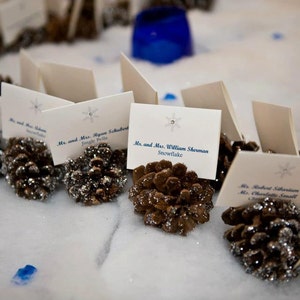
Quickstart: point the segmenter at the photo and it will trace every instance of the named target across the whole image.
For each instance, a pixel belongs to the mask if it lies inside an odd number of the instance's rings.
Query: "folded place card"
[[[68,38],[70,39],[74,38],[78,24],[78,22],[82,13],[83,6],[84,4],[84,0],[75,0],[72,7],[69,25],[68,32]],[[104,5],[104,0],[94,0],[93,3],[93,10],[95,26],[97,31],[100,31],[102,27],[102,17]]]
[[[135,103],[158,104],[158,93],[136,68],[129,59],[129,58],[122,53],[120,58],[121,72],[123,88],[123,91],[133,91],[134,96],[135,100]]]
[[[68,39],[72,39],[75,35],[77,27],[77,26],[83,6],[84,0],[74,0],[70,15],[70,19],[69,24],[67,36],[68,36]]]
[[[97,91],[96,87],[94,74],[92,70],[71,66],[66,65],[47,62],[41,62],[39,65],[42,78],[44,85],[45,90],[47,94],[69,100],[75,102],[79,102],[83,101],[90,100],[97,98]]]
[[[134,101],[133,92],[127,92],[119,94],[74,104],[73,106],[65,107],[43,111],[43,116],[45,127],[47,131],[47,142],[50,147],[54,164],[60,164],[65,162],[70,158],[75,158],[82,154],[85,148],[91,145],[95,145],[102,142],[107,143],[113,148],[127,148],[128,136],[128,129],[130,106]]]
[[[22,87],[33,90],[38,91],[40,91],[40,84],[41,78],[39,69],[38,65],[31,57],[28,52],[23,49],[21,49],[19,54],[20,62],[20,83]]]
[[[42,111],[48,109],[61,106],[72,105],[74,104],[72,102],[27,89],[7,83],[2,83],[2,102],[1,106],[2,114],[2,130],[3,138],[7,139],[11,137],[33,137],[33,138],[45,141],[46,135],[46,130],[43,124],[43,120]]]
[[[184,89],[181,92],[184,104],[188,107],[193,107],[213,109],[218,109],[222,110],[222,122],[221,129],[222,133],[226,134],[231,141],[239,141],[243,140],[243,136],[239,129],[237,120],[232,103],[226,88],[223,82],[221,81],[207,84]]]
[[[252,103],[254,117],[256,126],[262,149],[264,152],[269,151],[273,151],[277,153],[295,155],[299,155],[299,150],[297,140],[296,132],[292,113],[291,108],[272,104],[254,101]]]
[[[0,4],[0,26],[3,43],[6,47],[7,46],[14,42],[17,37],[24,29],[29,28],[38,28],[43,26],[46,24],[47,18],[46,9],[44,0],[9,0],[11,1],[6,1]]]
[[[239,151],[236,156],[227,174],[219,194],[216,205],[221,206],[237,206],[247,204],[252,201],[259,200],[268,197],[276,199],[291,200],[300,207],[300,188],[299,184],[300,172],[300,158],[294,155],[276,154],[251,152],[245,151]]]
[[[169,160],[173,163],[182,162],[191,170],[195,170],[200,178],[215,179],[218,155],[221,120],[221,110],[215,110],[195,108],[178,107],[135,103],[131,105],[128,142],[128,146],[127,169],[133,169],[141,165],[145,165],[151,161]]]
[[[103,17],[103,11],[105,4],[105,0],[94,0],[94,13],[95,25],[98,32],[102,29],[103,24],[103,20],[102,15]]]

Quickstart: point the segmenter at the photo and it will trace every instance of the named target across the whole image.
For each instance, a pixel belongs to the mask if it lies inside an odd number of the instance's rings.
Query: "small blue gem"
[[[25,285],[29,283],[32,279],[37,270],[34,266],[30,265],[27,265],[23,268],[18,269],[18,270],[12,279],[12,282],[17,285]]]
[[[284,35],[282,33],[278,32],[274,32],[272,35],[272,38],[275,40],[280,40],[284,38]]]
[[[163,98],[163,100],[176,100],[177,99],[176,95],[175,95],[171,93],[169,93],[165,94],[165,96]]]
[[[94,59],[95,62],[100,64],[104,62],[104,59],[100,56],[95,56]]]

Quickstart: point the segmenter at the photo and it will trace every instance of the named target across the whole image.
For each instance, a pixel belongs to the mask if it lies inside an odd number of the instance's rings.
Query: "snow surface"
[[[225,208],[215,207],[211,212],[210,222],[197,227],[186,237],[167,234],[156,228],[144,226],[142,217],[134,213],[132,204],[128,199],[128,189],[132,183],[130,177],[125,191],[114,202],[95,207],[82,207],[69,198],[64,187],[60,187],[45,203],[25,200],[16,196],[2,177],[0,180],[0,299],[67,300],[159,299],[164,300],[195,299],[300,299],[299,278],[289,283],[277,286],[261,281],[246,273],[230,253],[222,234],[226,228],[220,217]],[[168,93],[175,95],[177,100],[161,100],[162,105],[181,105],[180,90],[190,86],[223,80],[227,88],[235,109],[240,127],[247,141],[251,140],[258,141],[252,114],[251,101],[257,100],[291,107],[294,116],[298,142],[300,141],[300,0],[218,0],[211,13],[193,9],[188,14],[194,40],[195,56],[181,59],[169,65],[159,66],[143,61],[131,59],[139,70],[157,90],[161,99]],[[120,51],[130,56],[132,28],[115,26],[104,31],[97,40],[55,45],[46,44],[28,49],[30,56],[39,61],[51,61],[94,69],[99,97],[118,93],[122,90],[119,60]],[[19,54],[9,54],[0,57],[0,74],[11,76],[15,82],[19,82]],[[25,286],[14,285],[11,281],[16,271],[28,264],[35,266],[38,270],[31,282]]]

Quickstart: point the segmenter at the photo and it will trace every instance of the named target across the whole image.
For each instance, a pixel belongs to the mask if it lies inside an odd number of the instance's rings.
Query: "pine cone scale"
[[[196,227],[197,224],[203,224],[209,220],[209,212],[213,207],[212,198],[214,191],[206,180],[200,179],[194,171],[188,171],[185,165],[178,163],[173,166],[170,161],[162,160],[163,161],[150,163],[145,166],[140,166],[133,170],[133,185],[129,190],[129,198],[133,203],[135,212],[144,214],[144,221],[145,225],[151,225],[160,228],[166,232],[171,233],[177,233],[185,235]]]
[[[233,227],[225,231],[224,236],[231,244],[231,252],[234,256],[238,257],[246,272],[265,280],[274,282],[281,281],[288,281],[299,275],[298,267],[296,267],[300,258],[300,213],[295,204],[290,201],[280,200],[275,200],[266,198],[256,203],[252,203],[246,206],[241,206],[236,208],[232,207],[223,212],[222,217],[225,224],[232,225]]]

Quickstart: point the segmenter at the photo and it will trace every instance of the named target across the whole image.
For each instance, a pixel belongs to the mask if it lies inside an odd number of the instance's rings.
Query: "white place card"
[[[299,151],[295,127],[291,108],[272,104],[254,101],[252,103],[254,117],[256,126],[262,149],[265,152],[271,150],[277,153],[295,155],[299,156]]]
[[[99,33],[102,29],[103,23],[103,12],[105,4],[105,0],[94,0],[94,15],[96,28]]]
[[[131,105],[128,142],[128,149],[127,168],[132,169],[153,161],[159,161],[163,159],[172,161],[174,163],[180,162],[185,164],[189,169],[195,171],[200,178],[215,179],[218,156],[220,134],[221,122],[221,110],[216,110],[180,107],[135,103]]]
[[[83,0],[75,0],[72,8],[71,13],[68,31],[68,38],[71,39],[75,36],[79,20],[81,15],[84,2]],[[105,0],[94,0],[93,2],[94,8],[93,12],[94,16],[94,20],[96,29],[99,33],[102,28],[102,19],[103,11],[105,3],[104,4]]]
[[[78,103],[72,106],[43,111],[44,124],[47,131],[47,142],[50,147],[54,164],[60,164],[65,162],[70,158],[75,158],[82,154],[85,148],[91,145],[95,145],[103,142],[107,143],[113,148],[127,148],[128,136],[128,130],[130,106],[134,101],[133,92],[127,92],[119,94]]]
[[[83,6],[84,0],[74,0],[73,3],[72,10],[71,8],[71,13],[68,30],[68,34],[67,35],[69,39],[72,39],[75,35],[77,27],[77,26]]]
[[[7,139],[11,137],[33,137],[33,138],[46,141],[46,130],[43,124],[43,119],[42,112],[43,110],[61,106],[73,105],[73,103],[65,100],[34,91],[10,84],[2,83],[2,102],[1,106],[2,114],[2,130],[3,138]]]
[[[300,207],[300,188],[299,184],[300,172],[300,158],[294,155],[274,154],[245,151],[239,151],[236,156],[226,176],[225,180],[219,193],[216,205],[221,206],[238,206],[267,197],[276,199],[291,200]]]
[[[46,62],[41,62],[39,65],[43,83],[46,93],[53,96],[69,100],[75,102],[79,102],[83,101],[90,100],[97,98],[97,92],[94,74],[92,70],[78,67],[54,63]]]
[[[20,83],[22,87],[33,90],[37,91],[41,91],[40,90],[41,77],[38,64],[34,61],[26,50],[22,49],[21,49],[19,53],[20,67]]]
[[[222,81],[220,81],[202,85],[200,85],[181,90],[181,92],[184,104],[188,107],[193,107],[213,109],[218,109],[222,110],[222,119],[221,132],[226,134],[228,138],[232,141],[239,141],[243,140],[243,136],[241,132],[238,127],[237,118],[230,98],[226,88]]]
[[[125,54],[121,53],[120,61],[122,81],[123,87],[123,91],[133,91],[135,100],[135,103],[158,104],[158,93],[144,77],[136,68]]]
[[[46,24],[47,18],[45,0],[11,0],[0,4],[0,26],[4,45],[9,46],[25,28],[36,28],[44,26]]]

